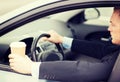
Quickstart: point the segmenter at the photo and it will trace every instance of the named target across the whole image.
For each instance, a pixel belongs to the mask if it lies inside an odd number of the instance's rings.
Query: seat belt
[[[120,82],[120,51],[116,61],[112,71],[109,79],[108,82]]]

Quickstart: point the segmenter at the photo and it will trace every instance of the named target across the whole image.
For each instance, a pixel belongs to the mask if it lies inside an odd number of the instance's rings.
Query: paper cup
[[[12,42],[10,45],[11,54],[15,54],[23,56],[25,56],[26,46],[27,45],[23,42]]]

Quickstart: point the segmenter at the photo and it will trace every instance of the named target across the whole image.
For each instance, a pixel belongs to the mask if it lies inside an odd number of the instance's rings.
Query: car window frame
[[[90,2],[86,2],[88,1],[86,0],[82,2],[78,0],[75,1],[75,2],[71,0],[67,0],[69,1],[62,1],[58,3],[55,3],[47,5],[40,7],[42,6],[33,9],[29,11],[23,13],[11,19],[4,22],[0,25],[0,36],[1,36],[10,31],[14,29],[19,27],[20,26],[32,21],[36,20],[36,19],[40,18],[53,14],[60,12],[66,11],[68,10],[72,10],[76,8],[77,9],[85,8],[98,7],[105,7],[106,4],[108,8],[109,7],[112,7],[116,5],[120,4],[119,0],[117,3],[117,1],[115,2],[111,0],[109,2],[101,1],[97,0],[99,1],[94,1],[94,0]],[[101,3],[98,3],[99,2]]]

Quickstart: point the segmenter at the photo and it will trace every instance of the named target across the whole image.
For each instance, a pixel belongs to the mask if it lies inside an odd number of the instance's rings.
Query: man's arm
[[[98,42],[89,41],[83,40],[78,40],[74,39],[72,43],[71,51],[80,53],[81,54],[82,54],[92,57],[100,59],[106,56],[107,55],[119,50],[119,46],[115,45],[111,43],[110,44],[106,44]]]
[[[59,81],[63,81],[67,82],[66,81],[70,82],[68,81],[72,82],[85,81],[85,82],[87,81],[92,82],[104,80],[108,80],[107,79],[109,76],[112,70],[116,57],[116,55],[113,55],[113,57],[109,57],[108,60],[104,61],[95,61],[97,62],[84,61],[78,60],[80,61],[64,61],[48,62],[42,62],[40,66],[39,77],[41,79],[55,80]]]

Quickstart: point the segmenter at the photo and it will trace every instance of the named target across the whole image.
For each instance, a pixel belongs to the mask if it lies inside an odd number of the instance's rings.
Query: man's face
[[[108,32],[109,30],[112,38],[112,43],[120,45],[120,8],[119,10],[118,9],[114,10],[114,11],[112,15],[110,20],[110,24],[108,30]]]

